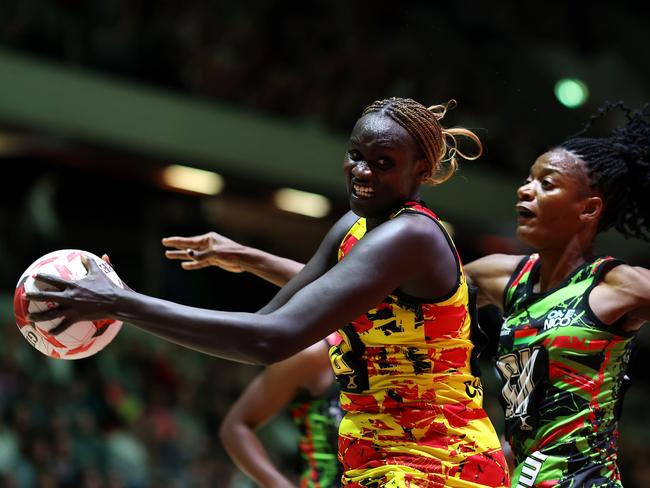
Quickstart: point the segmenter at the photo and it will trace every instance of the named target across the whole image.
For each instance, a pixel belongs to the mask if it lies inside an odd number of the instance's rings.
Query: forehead
[[[531,174],[554,173],[569,177],[582,179],[586,178],[586,173],[583,161],[573,153],[561,148],[556,148],[539,156],[531,168]]]
[[[415,143],[411,136],[406,129],[387,115],[379,113],[370,113],[360,118],[355,125],[350,138],[351,142],[376,145],[388,147],[409,148],[415,148]]]

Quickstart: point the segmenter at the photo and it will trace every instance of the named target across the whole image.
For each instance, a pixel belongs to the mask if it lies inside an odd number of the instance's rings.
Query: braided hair
[[[434,185],[444,182],[454,174],[458,167],[457,155],[469,160],[477,159],[482,153],[483,148],[479,138],[472,131],[462,128],[443,128],[439,121],[445,116],[447,110],[455,107],[456,103],[453,99],[446,104],[427,107],[411,99],[393,97],[374,102],[364,109],[362,116],[372,113],[380,113],[389,117],[403,127],[415,141],[422,154],[429,164],[429,170],[423,183]],[[471,156],[464,154],[458,148],[456,136],[464,136],[473,140],[478,147],[478,153]]]
[[[597,231],[603,231],[613,227],[626,237],[636,237],[650,242],[650,103],[639,110],[631,110],[621,102],[605,104],[581,131],[563,142],[559,147],[569,151],[583,161],[591,184],[591,188],[602,195],[604,207]],[[614,109],[621,110],[625,116],[625,124],[613,130],[608,137],[586,137],[585,135],[592,127],[595,121]]]

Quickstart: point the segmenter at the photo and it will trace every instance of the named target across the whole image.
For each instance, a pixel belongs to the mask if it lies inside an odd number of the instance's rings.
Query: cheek
[[[412,182],[408,178],[401,176],[396,176],[386,181],[387,185],[392,187],[395,192],[402,193],[408,190]]]
[[[563,201],[556,201],[550,202],[543,210],[543,214],[545,226],[550,229],[556,229],[559,233],[564,229],[568,229],[569,231],[573,231],[579,223],[579,212],[576,206],[571,202]]]
[[[403,187],[410,192],[412,192],[416,190],[420,187],[422,183],[422,177],[418,174],[412,174],[403,179]]]

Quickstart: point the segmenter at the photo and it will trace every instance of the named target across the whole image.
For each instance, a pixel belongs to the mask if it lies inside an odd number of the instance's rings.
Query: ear
[[[593,222],[597,223],[600,218],[604,206],[602,198],[599,196],[593,196],[585,199],[584,205],[580,215],[580,220],[586,223]]]
[[[429,164],[426,158],[421,158],[416,161],[416,165],[415,167],[417,177],[421,183],[423,181],[429,176],[430,170]]]

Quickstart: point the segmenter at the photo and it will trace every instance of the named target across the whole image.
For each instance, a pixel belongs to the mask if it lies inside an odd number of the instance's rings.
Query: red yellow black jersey
[[[508,470],[497,436],[482,406],[482,386],[479,378],[472,374],[471,364],[474,347],[471,338],[468,286],[453,243],[434,213],[420,203],[410,202],[393,214],[392,219],[404,213],[418,213],[429,217],[441,227],[457,259],[458,269],[457,287],[446,296],[430,299],[411,297],[397,290],[372,309],[339,331],[344,341],[330,350],[330,358],[341,389],[341,407],[346,412],[339,429],[339,458],[343,465],[343,484],[348,487],[509,487]],[[339,249],[340,261],[366,233],[366,220],[360,217],[344,237]]]

